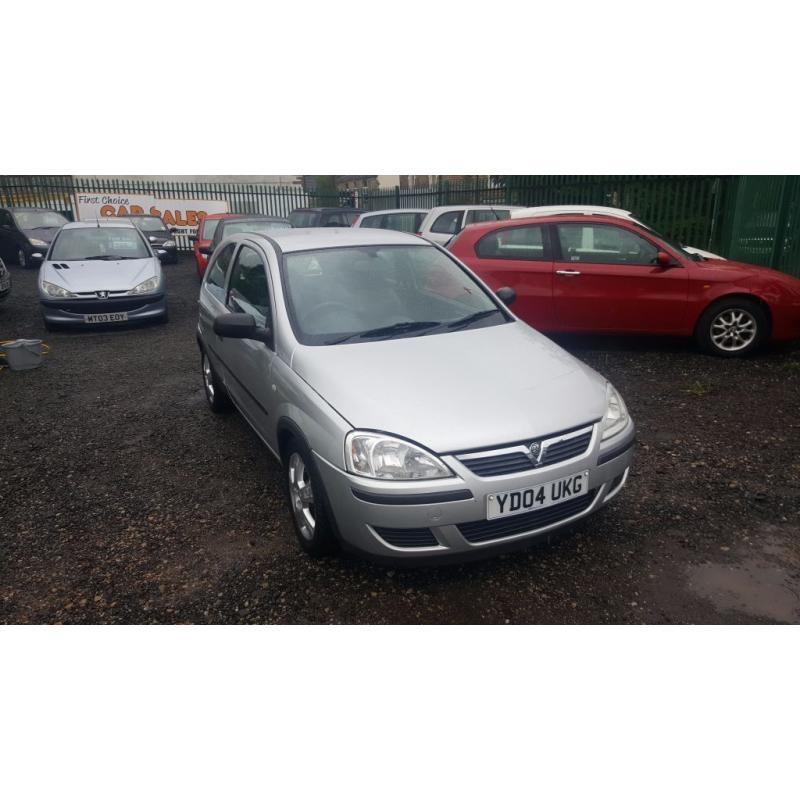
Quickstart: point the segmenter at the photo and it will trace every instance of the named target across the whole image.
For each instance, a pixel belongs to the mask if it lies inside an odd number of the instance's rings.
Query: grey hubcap
[[[21,267],[25,267],[26,265],[26,258],[25,254],[23,250],[19,250],[18,253],[18,262]]]
[[[294,516],[301,535],[308,540],[313,539],[315,527],[314,504],[314,498],[308,471],[300,454],[295,452],[290,457],[288,466],[289,478],[290,500]]]
[[[213,376],[208,358],[204,353],[202,361],[202,364],[204,383],[207,396],[210,402],[213,402],[215,397],[215,391],[213,381]]]
[[[756,336],[757,330],[757,322],[750,312],[744,309],[731,308],[720,312],[712,321],[710,335],[715,346],[721,350],[730,352],[742,350],[752,343]]]

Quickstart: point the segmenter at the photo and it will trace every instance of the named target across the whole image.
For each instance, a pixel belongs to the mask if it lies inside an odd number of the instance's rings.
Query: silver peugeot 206
[[[150,320],[167,321],[167,308],[163,275],[158,256],[138,228],[128,221],[115,219],[89,222],[75,222],[64,225],[53,240],[39,272],[39,299],[46,328],[50,330],[70,325],[113,324]]]
[[[631,463],[635,429],[621,396],[609,382],[512,314],[513,289],[493,292],[454,257],[436,245],[407,233],[362,229],[294,229],[265,235],[240,233],[222,241],[206,271],[200,291],[198,337],[206,398],[214,413],[235,406],[282,465],[298,542],[311,554],[328,553],[340,544],[376,558],[419,560],[484,554],[543,535],[599,510],[624,487]]]

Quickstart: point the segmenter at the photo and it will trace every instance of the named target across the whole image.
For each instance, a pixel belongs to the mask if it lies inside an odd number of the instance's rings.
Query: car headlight
[[[130,295],[142,294],[154,292],[158,288],[159,282],[159,276],[154,276],[142,282],[126,293]]]
[[[63,287],[57,285],[44,280],[41,280],[41,288],[43,292],[49,296],[58,298],[75,297],[76,295]]]
[[[167,240],[162,243],[162,246],[168,248],[177,246],[175,242],[171,240]]]
[[[345,442],[345,457],[347,470],[353,474],[365,477],[392,480],[414,480],[433,479],[449,477],[453,474],[442,461],[432,454],[409,442],[388,435],[369,432],[352,431],[347,436]]]
[[[49,242],[36,238],[29,238],[29,243],[34,246],[41,247],[47,247]]]
[[[150,242],[156,242],[157,240],[158,239],[154,236],[150,235],[148,238]]]
[[[621,432],[628,424],[629,416],[624,402],[621,396],[609,382],[606,389],[607,399],[607,410],[605,415],[601,424],[602,436],[602,441],[614,436]]]

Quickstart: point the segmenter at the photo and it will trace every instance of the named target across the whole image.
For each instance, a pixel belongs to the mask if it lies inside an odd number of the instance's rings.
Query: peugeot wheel
[[[705,311],[698,324],[697,337],[699,345],[705,352],[724,357],[732,357],[743,356],[753,352],[766,340],[769,324],[768,316],[759,304],[746,298],[732,298],[715,304]]]
[[[336,551],[338,544],[326,493],[315,467],[312,455],[307,447],[299,440],[293,439],[286,448],[284,466],[286,478],[288,499],[292,513],[295,531],[301,546],[309,554],[315,556],[326,555]]]
[[[212,367],[207,354],[203,351],[201,354],[201,363],[203,382],[206,398],[210,409],[215,413],[223,413],[229,411],[232,406],[228,395],[225,389],[222,385]]]

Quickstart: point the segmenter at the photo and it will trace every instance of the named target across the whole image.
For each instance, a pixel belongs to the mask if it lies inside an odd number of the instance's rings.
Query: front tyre
[[[288,500],[292,513],[295,530],[299,543],[305,552],[316,557],[330,554],[338,550],[338,545],[332,515],[323,485],[315,466],[311,452],[305,444],[298,439],[291,439],[285,450],[284,467]]]
[[[698,322],[696,336],[699,346],[707,353],[723,357],[738,357],[747,355],[757,350],[768,339],[769,319],[767,314],[757,302],[744,298],[731,298],[714,304],[705,311]]]
[[[218,414],[224,413],[230,411],[232,407],[229,397],[225,389],[222,385],[212,367],[209,359],[205,351],[201,351],[201,365],[204,389],[208,405],[212,412]]]
[[[17,261],[18,265],[22,268],[27,268],[29,260],[26,253],[25,253],[24,249],[20,248],[17,254]]]

